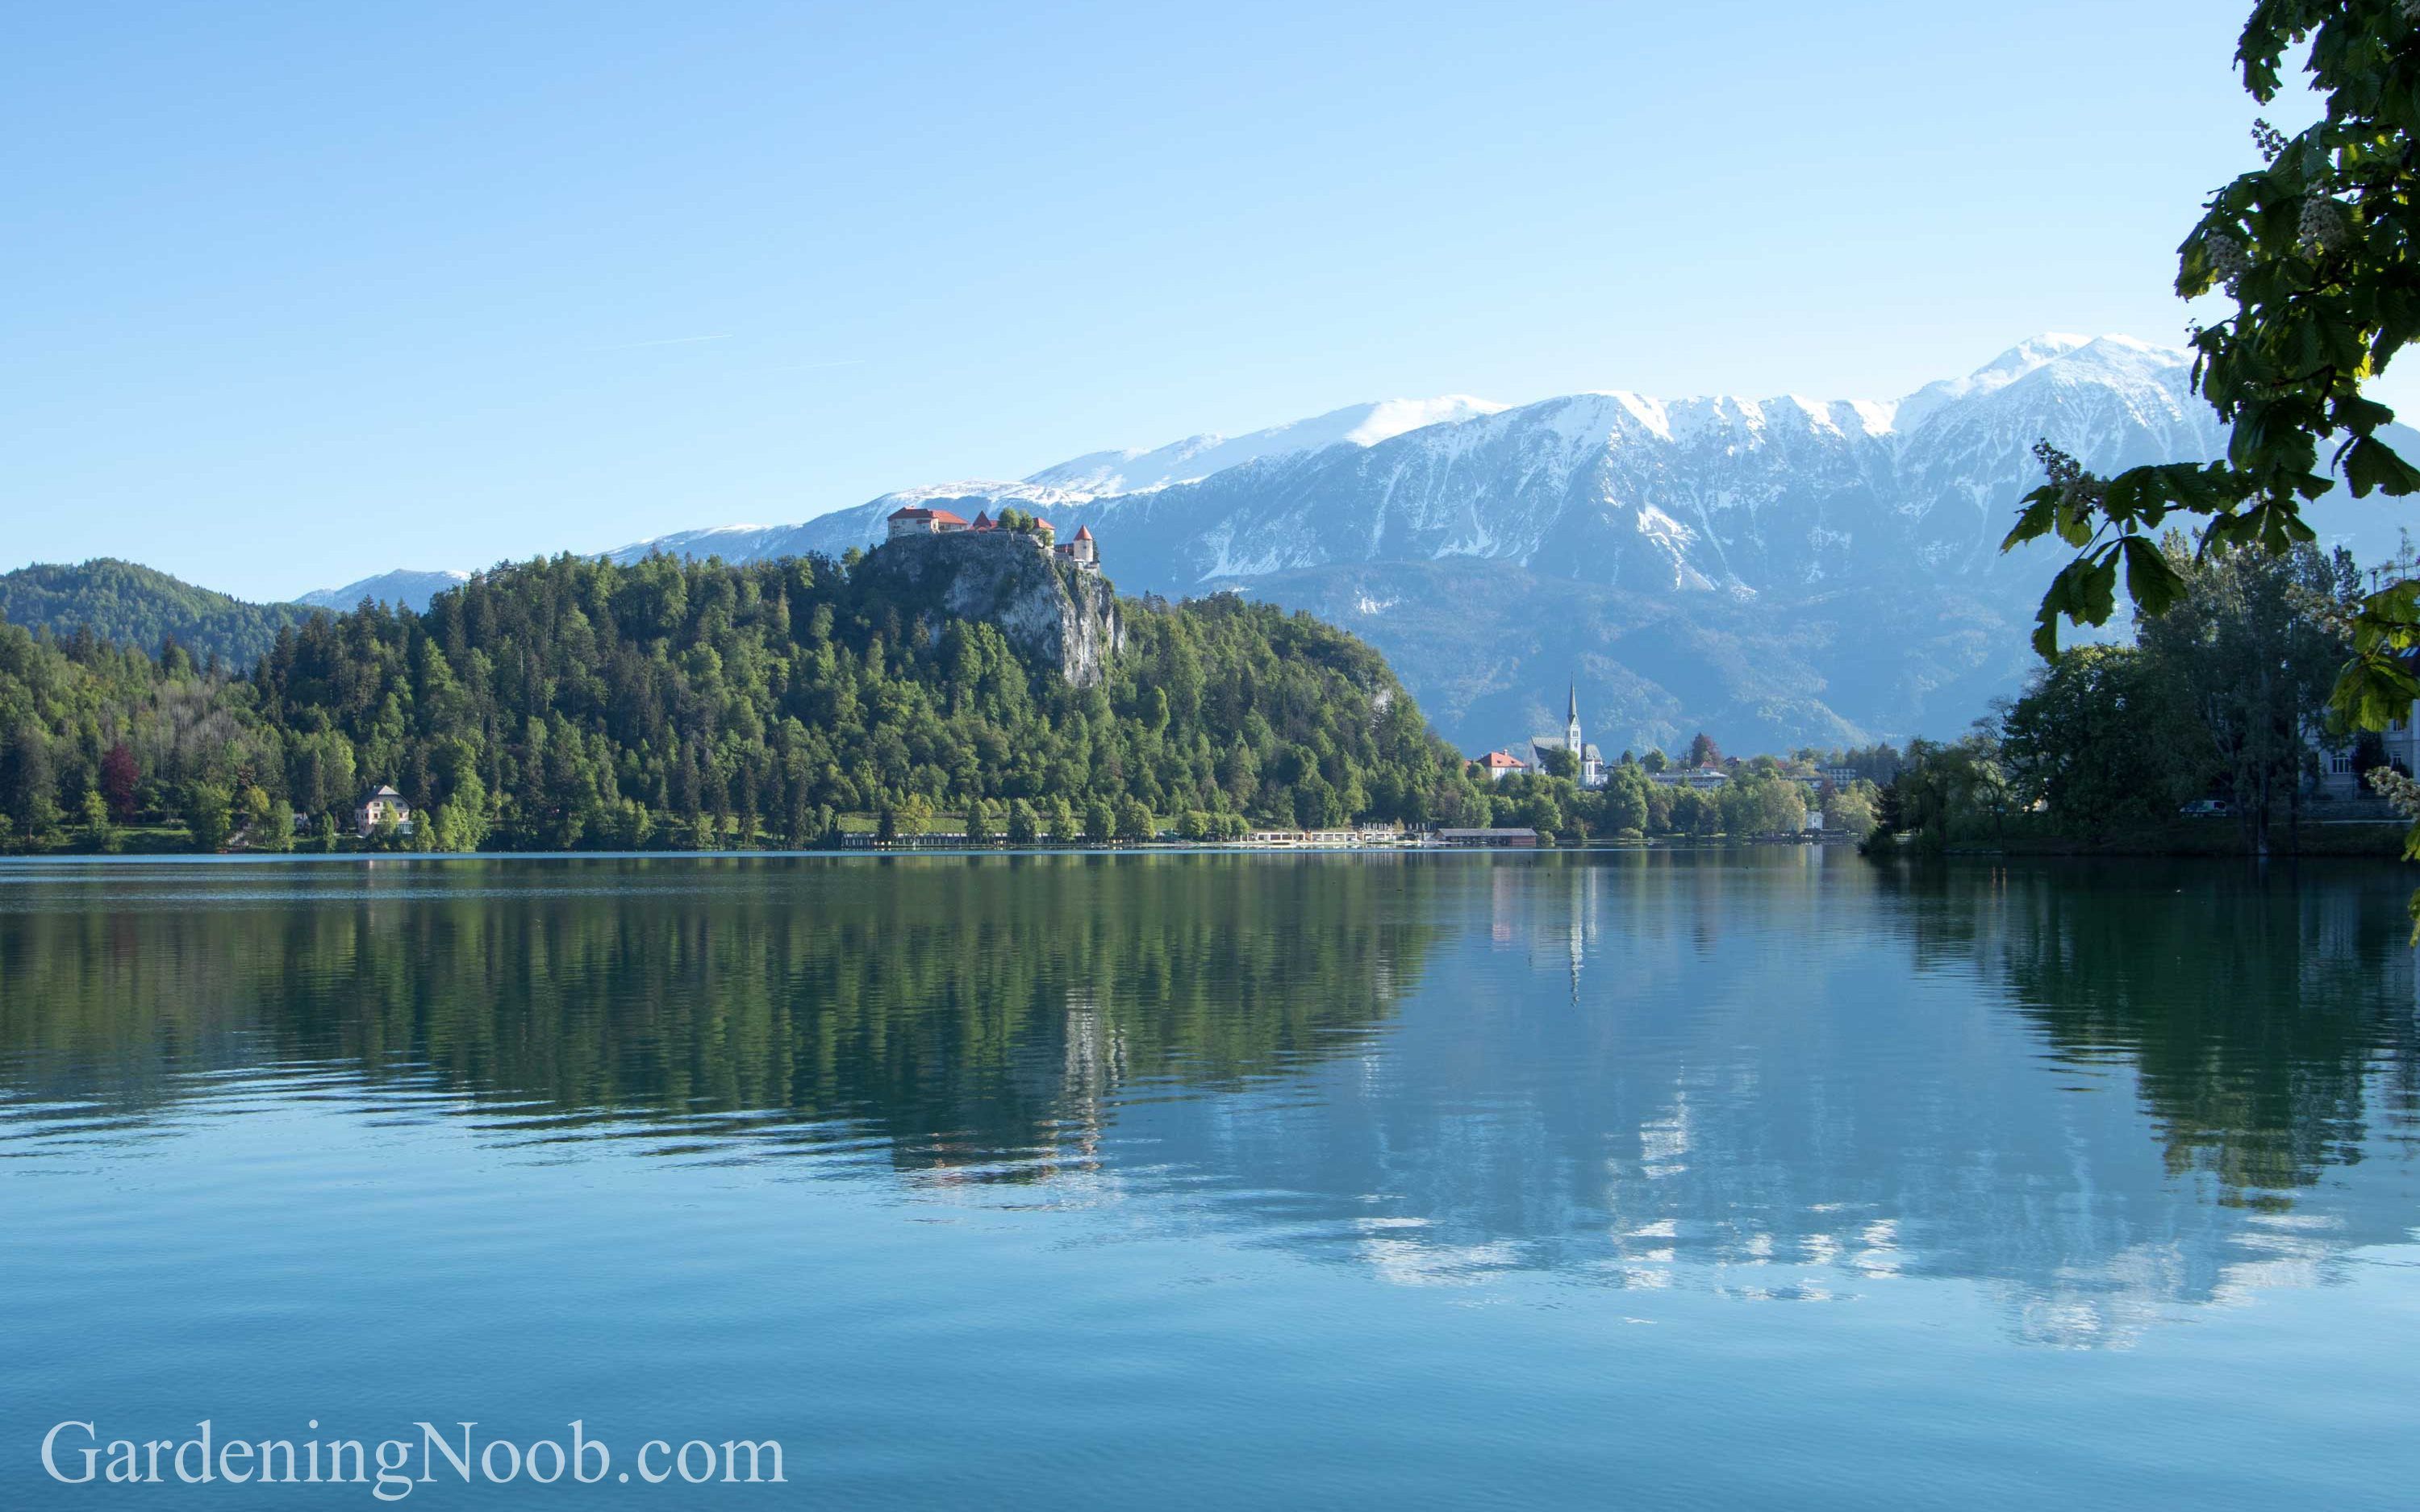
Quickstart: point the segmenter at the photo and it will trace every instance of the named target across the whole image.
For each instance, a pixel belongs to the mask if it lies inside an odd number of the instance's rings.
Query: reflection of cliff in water
[[[457,863],[346,875],[214,872],[52,886],[0,911],[0,1077],[42,1099],[89,1098],[132,1109],[209,1089],[193,1072],[250,1066],[329,1067],[461,1094],[520,1131],[577,1136],[589,1124],[675,1118],[709,1135],[828,1125],[830,1138],[884,1139],[899,1163],[1026,1174],[1047,1168],[1116,1088],[1190,1091],[1238,1087],[1359,1047],[1422,966],[1423,930],[1388,898],[1402,887],[1391,867],[1345,858],[1312,867],[1218,860],[985,857],[901,861]]]

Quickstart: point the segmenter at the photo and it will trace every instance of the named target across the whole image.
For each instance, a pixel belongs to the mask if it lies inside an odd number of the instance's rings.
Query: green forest
[[[172,639],[208,668],[213,660],[231,668],[247,668],[271,648],[280,630],[299,625],[324,611],[295,604],[256,605],[188,583],[167,574],[132,563],[103,558],[74,564],[39,563],[0,575],[0,618],[29,629],[45,628],[61,640],[82,635],[116,645],[158,648]]]
[[[2039,671],[2022,696],[2002,702],[1958,741],[1914,741],[1880,802],[1874,843],[1936,849],[1958,844],[2070,849],[2242,851],[2256,855],[2315,841],[2304,822],[2337,815],[2350,796],[2381,808],[2412,777],[2394,766],[2381,733],[2347,718],[2332,693],[2353,651],[2366,576],[2348,552],[2302,545],[2276,556],[2257,547],[2196,550],[2181,532],[2169,532],[2160,547],[2179,591],[2163,614],[2139,620],[2133,642],[2073,646]],[[2398,841],[2388,826],[2326,836],[2332,845],[2390,854]],[[2414,570],[2408,545],[2401,560],[2380,566],[2377,577],[2408,579]],[[2331,772],[2349,795],[2328,796]]]
[[[808,558],[742,567],[656,558],[628,567],[567,556],[500,568],[411,613],[375,607],[284,626],[248,670],[201,665],[173,640],[158,649],[0,625],[0,820],[14,849],[107,848],[153,830],[181,831],[196,848],[334,845],[364,787],[392,783],[416,809],[408,845],[444,850],[804,845],[830,841],[853,815],[884,826],[916,826],[943,812],[1007,836],[1107,839],[1196,811],[1218,827],[1469,818],[1470,782],[1374,651],[1311,619],[1227,597],[1181,605],[1124,602],[1126,645],[1104,685],[1080,689],[1019,656],[989,624],[928,620],[857,563]]]
[[[196,657],[172,635],[156,649],[111,636],[0,624],[0,845],[12,850],[402,848],[436,851],[800,847],[944,829],[1011,844],[1137,841],[1170,828],[1187,840],[1234,839],[1253,827],[1530,825],[1549,842],[1649,835],[1706,836],[1798,828],[1806,763],[1733,763],[1730,785],[1711,794],[1651,782],[1662,754],[1623,760],[1604,790],[1582,790],[1568,768],[1491,785],[1437,738],[1377,652],[1315,619],[1227,594],[1200,601],[1121,600],[1125,644],[1100,686],[1078,687],[1018,653],[991,624],[941,617],[863,559],[802,558],[746,566],[659,557],[628,566],[567,556],[498,568],[411,612],[374,606],[282,626],[248,668]],[[356,797],[379,783],[396,787],[415,811],[410,825],[360,841],[351,832]],[[1835,806],[1862,817],[1864,798],[1842,793]]]

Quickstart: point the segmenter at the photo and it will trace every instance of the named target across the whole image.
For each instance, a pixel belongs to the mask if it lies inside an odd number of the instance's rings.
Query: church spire
[[[1594,786],[1595,775],[1589,767],[1587,748],[1583,739],[1576,702],[1575,679],[1571,685],[1565,735],[1566,745],[1576,766],[1576,775],[1582,786]]]

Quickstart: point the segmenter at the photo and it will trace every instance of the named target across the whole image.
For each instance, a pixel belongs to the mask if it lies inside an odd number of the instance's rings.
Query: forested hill
[[[107,647],[76,651],[0,625],[0,803],[21,837],[105,803],[114,814],[165,815],[229,795],[304,813],[348,811],[360,787],[389,781],[422,808],[440,844],[519,848],[822,841],[842,813],[965,811],[979,801],[998,822],[1060,808],[1122,804],[1159,817],[1196,810],[1291,824],[1463,817],[1474,789],[1375,651],[1308,617],[1227,596],[1201,602],[1121,601],[1122,645],[1100,684],[1081,688],[1012,646],[992,624],[916,616],[874,571],[812,557],[738,567],[653,558],[629,566],[566,557],[501,568],[437,598],[424,614],[371,607],[283,630],[248,678],[207,679],[181,656],[163,663]]]
[[[205,662],[213,656],[232,669],[246,669],[271,647],[279,630],[301,625],[317,611],[300,604],[253,604],[188,583],[152,568],[103,557],[76,564],[36,564],[0,575],[0,618],[28,628],[45,627],[62,640],[84,629],[97,640],[155,651],[170,637]]]

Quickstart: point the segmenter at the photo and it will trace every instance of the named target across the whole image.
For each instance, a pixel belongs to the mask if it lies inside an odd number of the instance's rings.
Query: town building
[[[380,785],[364,794],[355,806],[355,822],[358,834],[365,839],[376,832],[384,819],[391,815],[396,822],[399,832],[409,833],[412,810],[398,792],[391,786]]]
[[[1530,752],[1529,764],[1541,770],[1547,769],[1547,755],[1555,750],[1570,750],[1577,760],[1576,781],[1584,788],[1602,787],[1606,780],[1604,762],[1597,747],[1584,742],[1576,703],[1575,683],[1571,686],[1565,729],[1560,735],[1533,735],[1529,741]]]
[[[1528,771],[1528,764],[1502,749],[1487,753],[1477,762],[1491,781],[1499,781],[1509,775]]]
[[[2414,705],[2379,733],[2382,750],[2364,759],[2361,736],[2337,737],[2312,732],[2307,739],[2318,764],[2317,794],[2331,798],[2359,797],[2366,770],[2381,764],[2410,777],[2420,773],[2420,705]],[[2420,675],[2420,649],[2403,654],[2405,670]]]
[[[1656,785],[1686,787],[1702,791],[1719,789],[1729,781],[1729,773],[1720,767],[1707,765],[1697,767],[1669,766],[1659,772],[1650,774],[1649,780]]]

